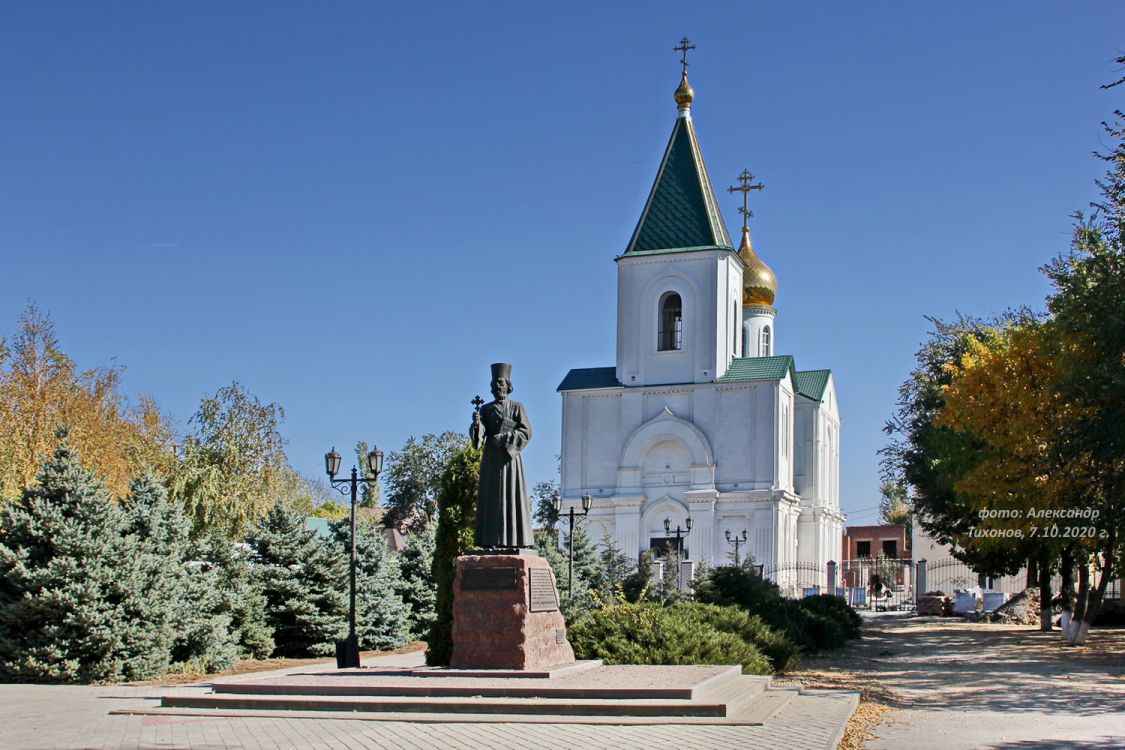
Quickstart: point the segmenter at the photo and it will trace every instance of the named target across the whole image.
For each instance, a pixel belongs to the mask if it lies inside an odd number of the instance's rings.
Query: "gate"
[[[915,578],[913,561],[908,558],[878,556],[853,559],[842,562],[839,567],[839,587],[836,593],[844,597],[851,606],[879,610],[913,608]]]

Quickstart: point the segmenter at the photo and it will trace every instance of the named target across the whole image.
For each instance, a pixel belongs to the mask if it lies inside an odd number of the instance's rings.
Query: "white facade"
[[[744,258],[730,245],[688,116],[683,106],[651,194],[628,250],[617,259],[617,359],[614,367],[572,370],[560,386],[563,403],[561,485],[565,509],[590,493],[594,502],[586,524],[594,542],[607,533],[625,553],[635,557],[666,537],[665,522],[684,529],[689,515],[694,525],[683,543],[689,559],[715,565],[729,564],[733,548],[724,537],[749,535],[740,551],[785,587],[824,586],[826,562],[840,560],[843,523],[839,502],[840,419],[833,378],[827,370],[798,373],[790,356],[776,356],[776,312],[771,304],[744,304]]]

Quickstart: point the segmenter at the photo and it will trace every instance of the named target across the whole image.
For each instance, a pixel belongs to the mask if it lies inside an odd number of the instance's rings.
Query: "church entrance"
[[[687,559],[687,552],[683,545],[684,539],[673,537],[669,538],[661,537],[654,537],[650,539],[650,549],[656,559],[662,559],[674,554],[682,559]]]

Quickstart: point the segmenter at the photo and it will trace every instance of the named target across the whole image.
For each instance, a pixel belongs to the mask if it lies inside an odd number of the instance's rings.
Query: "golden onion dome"
[[[681,82],[677,88],[674,95],[676,103],[679,108],[690,108],[695,96],[692,88],[687,79],[686,69],[682,74]]]
[[[742,241],[738,254],[745,264],[743,284],[743,305],[759,305],[772,306],[776,296],[777,288],[777,280],[773,271],[757,256],[752,247],[749,235],[749,229],[744,226],[742,232]]]

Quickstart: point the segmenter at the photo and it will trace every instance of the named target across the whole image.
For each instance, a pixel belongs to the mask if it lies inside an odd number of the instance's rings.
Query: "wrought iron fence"
[[[977,588],[1005,593],[1012,597],[1028,587],[1026,570],[1022,570],[1013,575],[999,576],[995,577],[979,574],[962,561],[950,557],[927,561],[926,592],[939,591],[951,596],[957,591]],[[1061,583],[1060,577],[1056,574],[1052,579],[1052,590],[1057,592]]]
[[[844,597],[852,606],[882,610],[889,609],[907,609],[913,606],[915,599],[915,568],[913,560],[905,558],[878,556],[847,560],[840,563],[837,575],[838,587],[836,593]]]
[[[826,566],[808,562],[792,562],[782,564],[768,565],[763,568],[761,575],[777,584],[783,595],[789,598],[801,598],[826,592],[828,583],[828,572]]]

